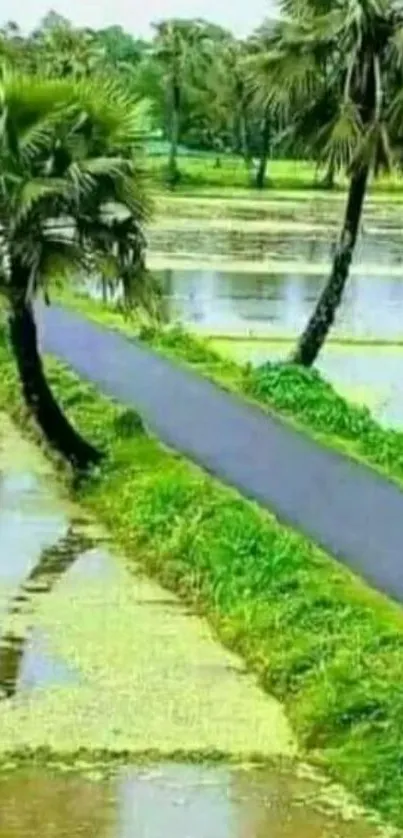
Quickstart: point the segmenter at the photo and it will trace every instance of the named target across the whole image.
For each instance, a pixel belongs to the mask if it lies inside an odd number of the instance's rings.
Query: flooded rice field
[[[342,195],[274,196],[260,200],[176,199],[166,202],[165,213],[149,232],[150,266],[158,273],[164,290],[166,317],[204,335],[239,338],[239,342],[217,342],[216,347],[237,358],[257,363],[284,356],[303,327],[326,280],[344,207]],[[403,203],[384,196],[380,199],[368,198],[350,278],[331,337],[347,343],[338,347],[328,346],[318,361],[319,368],[346,394],[368,404],[384,423],[396,425],[403,424]],[[272,340],[289,338],[289,344],[278,346]],[[376,346],[379,342],[389,343],[387,349]],[[354,347],[351,342],[374,344]],[[259,343],[248,338],[261,338]]]
[[[175,597],[141,574],[140,569],[114,553],[105,534],[63,497],[40,453],[24,441],[6,418],[0,415],[0,838],[242,838],[372,838],[396,834],[379,826],[341,791],[298,761],[294,739],[281,705],[260,690],[239,659],[219,646],[203,621],[186,610]]]

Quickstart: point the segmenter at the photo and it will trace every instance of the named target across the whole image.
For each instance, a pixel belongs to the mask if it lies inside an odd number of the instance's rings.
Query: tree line
[[[350,179],[344,217],[329,276],[290,360],[307,367],[313,364],[333,324],[349,274],[369,180],[383,170],[401,166],[403,122],[403,9],[398,0],[282,0],[280,21],[266,21],[248,40],[240,41],[221,28],[202,20],[169,20],[155,25],[152,41],[136,40],[117,26],[97,31],[77,29],[51,11],[38,29],[25,38],[11,22],[1,30],[0,43],[0,289],[8,302],[10,334],[25,400],[50,443],[79,469],[99,460],[101,454],[75,431],[55,400],[47,382],[38,347],[33,304],[38,293],[46,294],[55,274],[69,276],[76,270],[95,270],[109,282],[122,283],[128,305],[149,305],[154,297],[154,285],[146,270],[144,227],[150,210],[141,162],[141,140],[157,126],[169,140],[168,179],[172,186],[179,180],[178,149],[180,140],[214,150],[218,161],[227,148],[238,152],[250,168],[254,155],[259,156],[258,185],[264,185],[268,160],[276,148],[327,166],[328,183],[342,170]]]

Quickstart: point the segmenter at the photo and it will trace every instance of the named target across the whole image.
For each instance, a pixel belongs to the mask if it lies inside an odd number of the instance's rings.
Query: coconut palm
[[[53,396],[46,379],[38,347],[34,310],[35,299],[42,291],[46,294],[55,275],[73,278],[80,272],[91,270],[123,285],[128,304],[147,304],[152,290],[144,268],[144,239],[142,229],[148,210],[138,159],[138,109],[113,82],[100,85],[88,81],[52,80],[7,73],[0,85],[0,289],[8,304],[11,342],[26,403],[50,444],[76,467],[83,468],[99,460],[100,453],[82,438],[71,425]]]
[[[261,69],[271,101],[282,112],[284,120],[292,123],[301,140],[301,144],[323,162],[327,161],[333,172],[343,169],[350,174],[349,190],[342,229],[335,250],[331,273],[292,357],[294,362],[309,366],[314,362],[334,322],[347,280],[359,230],[365,196],[370,175],[391,164],[391,117],[394,132],[399,106],[391,102],[393,91],[402,84],[403,34],[403,15],[390,0],[284,0],[283,12],[290,17],[276,27],[272,46]]]

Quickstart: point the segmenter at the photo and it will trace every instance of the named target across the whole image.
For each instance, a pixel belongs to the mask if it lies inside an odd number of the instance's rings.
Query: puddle
[[[383,834],[375,826],[361,820],[347,807],[336,807],[318,784],[288,773],[281,768],[261,769],[234,769],[179,765],[164,765],[154,769],[123,768],[114,776],[104,779],[96,777],[97,772],[88,770],[89,776],[65,775],[54,772],[24,770],[0,781],[0,835],[4,838],[125,838],[374,838]]]
[[[16,636],[12,634],[3,636],[0,642],[0,698],[11,698],[17,693],[22,698],[30,694],[33,689],[45,688],[55,684],[66,684],[77,683],[80,675],[70,667],[62,660],[57,658],[49,648],[49,644],[45,635],[36,629],[32,632],[28,638]]]
[[[5,414],[0,415],[0,699],[9,698],[18,693],[22,697],[28,694],[32,689],[77,681],[77,673],[50,649],[44,632],[32,627],[36,607],[40,597],[47,594],[77,558],[93,546],[94,542],[85,520],[77,520],[72,524],[72,510],[69,503],[62,500],[57,490],[51,468],[39,450],[22,438]]]

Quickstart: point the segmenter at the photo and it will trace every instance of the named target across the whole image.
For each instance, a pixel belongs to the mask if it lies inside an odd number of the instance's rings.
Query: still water
[[[160,275],[165,296],[167,316],[171,320],[178,320],[191,328],[196,328],[206,334],[277,336],[293,336],[302,329],[317,299],[325,280],[324,276],[305,275],[296,265],[294,271],[267,275],[214,269],[165,270]],[[391,276],[386,273],[368,277],[363,274],[352,275],[332,334],[341,336],[398,340],[403,338],[403,266],[400,274]]]
[[[304,326],[326,281],[343,210],[343,199],[338,196],[321,196],[313,199],[248,201],[181,201],[177,219],[166,217],[149,232],[150,258],[157,265],[164,293],[166,318],[205,335],[240,337],[240,342],[217,343],[216,347],[235,358],[256,364],[285,355]],[[331,337],[367,341],[386,341],[393,345],[386,348],[345,346],[339,348],[327,345],[318,362],[320,370],[348,396],[368,404],[380,420],[387,424],[403,425],[403,349],[397,345],[403,338],[403,205],[389,201],[375,201],[370,199],[367,203],[351,274]],[[289,344],[277,348],[269,339],[278,337],[291,339]],[[260,344],[244,339],[257,336],[263,339]],[[182,216],[187,209],[190,218]]]
[[[0,419],[0,838],[268,838],[372,838],[395,835],[394,831],[380,828],[342,791],[298,762],[289,741],[288,726],[280,706],[252,683],[235,657],[220,647],[199,618],[187,614],[175,598],[111,554],[105,536],[61,496],[46,462],[32,446],[24,442],[7,419]],[[245,754],[236,764],[186,764],[185,756],[215,746],[224,755]],[[267,767],[248,766],[247,754],[259,747]],[[136,755],[154,753],[144,766],[135,765]],[[26,759],[27,749],[41,755],[41,762]],[[173,764],[168,755],[183,754],[183,764]],[[24,768],[18,754],[25,754]]]
[[[109,779],[92,779],[84,774],[67,776],[48,771],[23,771],[0,781],[0,835],[4,838],[122,838],[374,838],[382,833],[368,823],[359,820],[350,813],[341,814],[312,781],[275,769],[241,769],[166,764],[149,770],[126,766]]]

